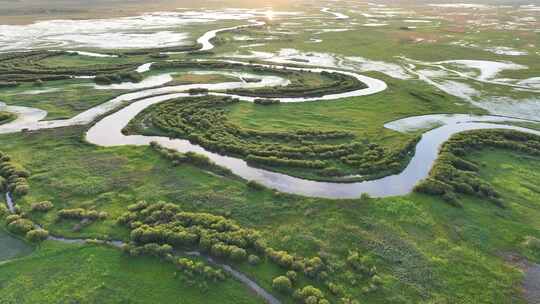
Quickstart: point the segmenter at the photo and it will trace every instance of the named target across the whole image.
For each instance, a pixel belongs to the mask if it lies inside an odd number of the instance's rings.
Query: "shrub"
[[[323,176],[328,176],[333,177],[342,175],[342,171],[337,168],[332,166],[325,168],[320,171],[320,174]]]
[[[29,190],[29,186],[25,184],[17,184],[12,191],[14,195],[20,197],[25,195],[28,194]]]
[[[319,301],[325,300],[324,295],[320,290],[310,285],[307,286],[301,289],[296,290],[294,294],[293,295],[294,298],[299,301],[306,304],[310,304],[314,303],[317,304],[321,302]]]
[[[0,177],[0,192],[5,192],[6,186],[7,186],[7,182],[5,178],[1,176]]]
[[[255,99],[254,102],[255,104],[260,105],[269,105],[280,104],[280,100],[274,99]]]
[[[267,253],[267,254],[272,261],[280,266],[284,268],[290,269],[292,266],[294,261],[294,257],[286,252],[284,251],[274,251],[273,249],[269,249]]]
[[[204,94],[208,94],[209,90],[206,88],[192,88],[188,90],[188,93],[191,95],[197,95]]]
[[[528,236],[530,237],[527,237],[525,242],[525,246],[535,252],[540,253],[540,239],[532,236]]]
[[[251,265],[258,265],[260,262],[260,258],[256,255],[250,254],[248,257],[248,263]]]
[[[195,262],[187,258],[180,258],[175,261],[177,268],[183,271],[186,275],[191,276],[199,275],[204,277],[206,279],[216,281],[222,281],[226,279],[225,274],[221,270],[212,268],[212,267],[204,265],[202,262]]]
[[[292,283],[295,283],[297,280],[297,276],[298,278],[296,271],[291,270],[286,272],[286,275]]]
[[[108,214],[105,212],[99,212],[95,210],[87,210],[80,208],[77,208],[73,209],[63,209],[58,212],[58,214],[59,218],[64,219],[86,220],[89,221],[102,220],[108,217]]]
[[[428,178],[423,181],[422,181],[415,187],[415,191],[433,195],[442,195],[448,192],[451,192],[452,190],[451,186],[440,181],[432,178]]]
[[[285,276],[279,276],[275,278],[274,278],[272,282],[272,287],[276,290],[283,293],[289,293],[292,288],[292,284],[289,278]]]
[[[31,210],[34,211],[42,212],[46,212],[52,209],[55,206],[49,201],[41,201],[43,202],[32,203],[31,206]]]
[[[382,278],[377,275],[374,275],[371,279],[371,283],[377,286],[379,286],[383,285],[383,281]]]
[[[49,237],[49,232],[43,229],[34,229],[36,230],[31,230],[26,233],[26,237],[30,242],[37,243],[41,242],[45,240]]]
[[[362,193],[360,197],[360,200],[364,201],[368,201],[372,198],[371,197],[368,193]]]
[[[251,180],[246,183],[246,184],[248,187],[249,188],[257,191],[261,191],[265,189],[265,186],[255,181]]]
[[[339,285],[332,283],[328,283],[327,286],[330,291],[333,295],[339,295],[343,294],[343,287]]]
[[[9,210],[8,209],[5,205],[1,204],[0,205],[0,219],[4,218],[5,217],[9,214]]]
[[[230,258],[236,261],[243,261],[246,259],[247,255],[246,249],[245,251],[244,249],[237,247],[233,247],[231,250],[230,254]]]
[[[20,235],[24,235],[35,227],[32,221],[25,219],[21,218],[16,220],[9,222],[8,226],[8,230],[12,232]]]
[[[11,214],[6,217],[6,223],[8,223],[8,224],[17,220],[21,219],[22,217],[20,215],[16,214]]]

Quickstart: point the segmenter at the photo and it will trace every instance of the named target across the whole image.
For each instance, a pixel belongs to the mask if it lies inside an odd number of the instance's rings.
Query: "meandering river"
[[[47,112],[31,108],[4,106],[4,110],[14,112],[20,116],[17,120],[0,126],[0,133],[11,133],[26,130],[34,130],[86,124],[130,101],[129,105],[103,118],[88,130],[86,139],[89,143],[106,147],[126,145],[147,145],[151,142],[157,142],[163,146],[182,152],[195,152],[205,155],[217,164],[229,169],[235,174],[249,181],[255,181],[268,187],[283,192],[307,196],[340,199],[355,198],[364,193],[377,197],[404,195],[410,192],[419,181],[427,177],[432,166],[437,157],[440,146],[454,134],[470,130],[489,129],[508,129],[540,135],[539,131],[500,123],[524,121],[519,119],[494,116],[453,115],[441,117],[441,115],[429,115],[407,118],[386,124],[385,127],[402,132],[401,127],[425,128],[426,122],[436,121],[437,127],[424,133],[417,145],[415,153],[408,165],[401,173],[370,181],[346,183],[312,181],[250,166],[244,160],[211,152],[186,140],[155,136],[132,135],[126,136],[121,131],[135,116],[150,106],[165,101],[189,96],[188,91],[193,88],[204,88],[210,90],[209,94],[234,97],[246,101],[254,101],[255,97],[240,96],[216,92],[236,88],[253,88],[273,86],[284,86],[289,84],[288,80],[274,76],[260,76],[259,82],[233,82],[171,86],[146,89],[122,95],[81,113],[70,119],[47,121],[42,121]],[[343,98],[370,95],[384,91],[387,87],[386,82],[352,72],[323,68],[307,68],[285,67],[291,70],[301,70],[319,73],[324,71],[343,74],[353,77],[366,84],[366,88],[312,98],[276,98],[284,103],[322,100],[327,101],[338,101]],[[213,49],[211,39],[219,32],[237,28],[238,27],[209,31],[197,40],[204,50]],[[281,66],[233,61],[223,61],[228,63],[277,68],[286,68]],[[151,63],[140,65],[139,70],[146,71],[151,68]],[[240,27],[261,25],[265,23],[253,21],[249,24]]]

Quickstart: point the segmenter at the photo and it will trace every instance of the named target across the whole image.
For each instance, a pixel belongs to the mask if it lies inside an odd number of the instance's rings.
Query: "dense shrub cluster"
[[[280,104],[280,100],[276,99],[255,99],[254,102],[255,104],[262,105],[269,105]]]
[[[151,142],[150,145],[154,150],[158,152],[173,163],[173,165],[177,166],[183,164],[190,164],[203,169],[208,170],[221,175],[232,175],[231,171],[228,169],[220,166],[216,164],[207,157],[203,155],[192,152],[182,153],[161,146],[156,142]]]
[[[9,211],[5,205],[4,204],[0,204],[0,220],[3,220],[7,215],[8,217]]]
[[[192,88],[188,90],[188,93],[191,95],[195,95],[206,94],[210,91],[206,88]]]
[[[359,282],[363,282],[359,290],[365,293],[374,292],[384,284],[371,257],[361,255],[356,251],[351,252],[344,262],[331,264],[319,257],[306,258],[270,247],[257,231],[241,227],[235,222],[224,217],[205,213],[185,212],[176,205],[160,202],[151,205],[143,201],[128,206],[128,211],[118,218],[118,224],[130,228],[130,243],[124,246],[124,250],[131,255],[150,255],[160,257],[176,264],[179,269],[190,276],[202,276],[208,280],[220,281],[224,279],[224,273],[188,259],[176,258],[171,255],[174,250],[188,252],[194,250],[222,259],[242,263],[247,262],[255,267],[261,263],[271,262],[283,269],[284,273],[272,279],[272,287],[278,292],[292,296],[300,303],[329,303],[322,290],[337,298],[344,298],[343,303],[355,303],[342,285],[330,280],[346,282],[353,287],[357,287]],[[315,286],[299,285],[306,280]]]
[[[0,54],[0,83],[15,85],[20,82],[27,82],[46,81],[68,79],[74,76],[96,75],[109,74],[132,71],[137,66],[134,64],[115,64],[69,67],[56,66],[52,67],[43,65],[41,61],[48,58],[60,56],[69,55],[70,53],[59,51],[32,51],[28,52],[17,52]]]
[[[173,247],[167,244],[160,245],[155,243],[148,243],[141,246],[134,246],[131,244],[125,244],[122,248],[124,252],[128,253],[132,256],[149,255],[159,257],[165,257],[168,255],[173,253]]]
[[[122,250],[126,253],[132,256],[142,256],[142,255],[158,257],[173,263],[178,269],[191,278],[198,277],[202,277],[207,280],[214,281],[222,281],[226,279],[226,277],[222,270],[211,267],[202,262],[194,262],[193,260],[186,258],[178,258],[174,256],[173,247],[167,244],[147,243],[143,245],[138,245],[134,243],[130,243],[122,245]]]
[[[16,234],[23,235],[32,230],[33,230],[34,226],[32,221],[21,217],[22,216],[16,215],[11,215],[6,218],[6,222],[8,230]]]
[[[307,286],[302,288],[295,291],[293,295],[294,298],[301,303],[308,304],[329,304],[329,302],[325,297],[322,291],[310,285]]]
[[[131,243],[129,248],[140,248],[150,244],[158,250],[157,244],[162,245],[166,244],[176,248],[190,249],[195,248],[213,256],[238,262],[249,261],[253,266],[260,262],[260,256],[266,257],[271,261],[288,271],[287,278],[293,283],[296,279],[296,271],[302,272],[306,277],[323,281],[328,277],[327,268],[319,257],[305,258],[293,255],[285,251],[279,251],[269,247],[256,231],[241,227],[233,221],[220,216],[204,213],[196,213],[181,211],[177,205],[163,203],[149,204],[145,202],[140,202],[128,207],[128,211],[118,218],[119,224],[128,226],[131,230],[130,237]]]
[[[136,83],[142,81],[143,79],[142,75],[137,72],[134,71],[130,72],[122,72],[110,74],[105,74],[97,75],[94,79],[94,81],[98,84],[109,84],[127,82],[134,82]]]
[[[16,87],[20,84],[18,82],[14,81],[0,81],[0,88],[9,88]]]
[[[240,261],[247,260],[247,248],[253,247],[255,242],[259,237],[255,231],[241,228],[235,223],[222,217],[204,213],[198,213],[182,212],[176,205],[161,203],[150,205],[141,203],[130,206],[130,211],[121,216],[118,221],[132,228],[130,238],[133,243],[138,245],[150,243],[169,244],[175,247],[193,247],[198,248],[215,256]]]
[[[41,229],[33,229],[35,230],[31,230],[26,233],[26,237],[30,242],[37,243],[41,242],[45,240],[49,237],[49,233],[47,230]]]
[[[179,270],[180,270],[185,274],[192,277],[197,276],[201,276],[208,280],[215,281],[213,282],[221,281],[225,281],[226,277],[225,273],[221,269],[217,269],[213,267],[206,265],[202,262],[196,262],[190,259],[186,258],[178,258],[175,262],[175,264]]]
[[[0,151],[0,192],[11,192],[14,197],[19,197],[23,196],[27,194],[29,190],[29,186],[27,180],[30,175],[28,171],[11,161],[10,157],[6,154]]]
[[[15,119],[16,117],[16,115],[12,113],[0,111],[0,124],[6,123]],[[1,87],[2,86],[0,82],[0,89]]]
[[[285,68],[280,69],[262,66],[248,66],[236,63],[205,61],[168,61],[156,63],[152,66],[152,69],[205,69],[214,70],[218,69],[237,70],[249,70],[254,73],[279,75],[290,80],[290,84],[286,86],[255,88],[240,88],[227,90],[227,93],[238,95],[262,97],[265,99],[288,97],[318,97],[329,94],[341,93],[365,88],[366,85],[353,77],[339,73],[335,73],[325,72],[317,73],[305,70],[298,71]],[[312,85],[305,80],[306,76],[316,75],[323,81],[317,82],[317,86]]]
[[[58,211],[58,217],[61,219],[69,219],[91,221],[102,220],[107,218],[108,214],[104,211],[88,210],[80,208],[76,208],[74,209],[63,209]]]
[[[398,172],[412,153],[418,138],[413,139],[402,146],[397,146],[392,149],[384,149],[376,145],[351,141],[355,136],[349,132],[337,131],[303,130],[292,132],[275,132],[247,129],[229,122],[226,115],[227,107],[238,101],[230,97],[207,96],[185,98],[165,102],[151,107],[139,115],[125,129],[130,132],[134,132],[143,121],[145,126],[152,126],[164,131],[167,135],[183,137],[214,152],[243,157],[252,164],[266,167],[299,168],[311,171],[324,178],[356,174],[363,175],[381,175]],[[338,144],[334,142],[349,140],[349,143]]]
[[[5,222],[9,231],[16,234],[24,236],[31,242],[37,243],[43,241],[47,239],[49,235],[48,231],[38,227],[30,220],[23,217],[17,214],[8,215],[5,219]]]
[[[292,287],[292,283],[290,279],[286,276],[279,276],[275,278],[274,278],[272,282],[272,287],[278,291],[284,293],[288,293],[291,291]]]
[[[376,267],[372,261],[369,256],[364,256],[360,255],[357,251],[350,251],[347,260],[347,265],[355,271],[355,273],[359,273],[363,279],[368,279],[367,285],[362,288],[362,293],[368,293],[373,292],[379,289],[379,287],[383,285],[382,279],[378,276]],[[350,282],[353,286],[358,282],[355,276],[350,276]]]
[[[540,137],[535,135],[508,130],[481,130],[461,133],[454,136],[443,145],[438,158],[430,173],[428,178],[421,182],[416,186],[415,191],[433,195],[442,196],[446,201],[455,206],[461,206],[457,194],[466,194],[488,199],[498,206],[503,206],[500,196],[493,186],[480,178],[477,172],[479,169],[478,165],[466,160],[463,157],[472,151],[490,147],[505,149],[515,152],[520,152],[535,155],[540,155]]]
[[[164,47],[153,48],[135,49],[131,49],[119,51],[115,53],[121,56],[127,56],[148,55],[153,57],[157,54],[161,54],[169,52],[187,52],[196,51],[200,49],[202,45],[198,43],[193,44],[180,46]]]

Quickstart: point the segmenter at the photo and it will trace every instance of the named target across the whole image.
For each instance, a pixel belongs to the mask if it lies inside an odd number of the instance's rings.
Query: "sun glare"
[[[274,14],[275,13],[271,10],[267,10],[265,14],[267,19],[269,20],[273,20]]]

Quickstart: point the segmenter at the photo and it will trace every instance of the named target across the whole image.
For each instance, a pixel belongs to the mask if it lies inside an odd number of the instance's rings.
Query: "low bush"
[[[205,169],[224,176],[233,176],[232,172],[227,168],[218,165],[205,156],[194,152],[181,153],[174,150],[163,147],[156,142],[151,142],[150,146],[156,151],[169,160],[171,160],[174,165],[177,166],[184,163],[193,165],[200,168]]]
[[[27,180],[31,173],[19,165],[13,162],[10,157],[6,154],[0,151],[0,190],[11,192],[15,198],[19,198],[29,193],[29,186]]]
[[[31,205],[31,209],[32,211],[43,212],[47,212],[51,210],[54,206],[50,201],[41,201],[43,202],[32,203]]]
[[[275,278],[274,278],[272,282],[272,288],[282,293],[288,293],[290,292],[292,288],[292,284],[289,278],[285,276],[279,276]]]
[[[251,180],[252,181],[248,181],[246,184],[248,187],[249,188],[256,191],[261,191],[267,188],[263,185],[255,181]]]
[[[27,238],[30,242],[37,243],[41,242],[45,240],[49,237],[49,232],[43,229],[34,229],[36,230],[31,230],[26,233],[26,240]]]
[[[102,84],[106,85],[115,83],[128,82],[133,82],[137,83],[143,80],[143,78],[141,74],[137,72],[133,71],[134,72],[123,72],[111,74],[105,74],[97,75],[94,79],[94,81],[98,84]]]
[[[226,277],[222,270],[216,269],[201,262],[195,262],[187,258],[180,258],[175,261],[175,265],[176,265],[178,269],[189,276],[193,276],[197,275],[202,276],[206,279],[216,282],[219,281],[225,281]]]
[[[288,277],[292,284],[293,284],[297,281],[298,277],[297,272],[292,270],[290,270],[286,272],[287,279]]]
[[[280,104],[280,100],[276,99],[255,99],[254,102],[255,104],[260,105],[271,105]]]
[[[248,257],[248,262],[249,264],[254,266],[260,264],[261,260],[260,259],[257,255],[251,254]]]
[[[27,219],[21,218],[10,222],[9,223],[7,227],[10,232],[21,235],[26,235],[27,232],[34,229],[34,225],[32,221],[31,221]]]
[[[530,237],[527,237],[525,242],[525,246],[534,252],[540,254],[540,239],[532,236],[528,236]]]
[[[103,220],[107,218],[108,214],[105,212],[99,212],[95,210],[88,210],[80,208],[76,208],[74,209],[63,209],[58,211],[59,218],[64,219],[86,220],[88,221]]]
[[[192,88],[188,90],[188,93],[191,95],[195,95],[208,94],[209,90],[206,88]]]
[[[306,286],[306,287],[296,290],[293,295],[294,298],[301,303],[308,304],[325,304],[330,303],[326,300],[322,291],[310,285]]]

